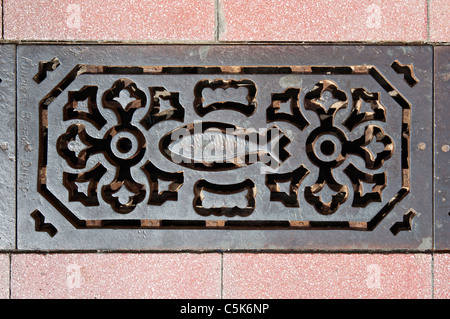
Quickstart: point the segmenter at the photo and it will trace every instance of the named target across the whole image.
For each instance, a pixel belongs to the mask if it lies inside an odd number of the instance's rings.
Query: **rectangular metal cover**
[[[432,248],[433,219],[432,202],[433,169],[432,164],[432,46],[301,46],[297,45],[275,46],[111,45],[19,45],[17,49],[18,95],[17,99],[18,201],[17,245],[19,249],[69,250],[73,249],[210,250],[426,250]]]

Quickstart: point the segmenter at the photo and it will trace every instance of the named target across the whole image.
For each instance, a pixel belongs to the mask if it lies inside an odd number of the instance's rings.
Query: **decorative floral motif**
[[[139,89],[133,81],[126,79],[118,79],[112,87],[103,94],[102,101],[102,106],[113,111],[117,118],[117,124],[111,127],[101,139],[90,136],[86,130],[84,125],[79,123],[70,125],[65,133],[60,136],[57,143],[57,150],[72,168],[85,169],[88,160],[92,155],[100,153],[117,169],[113,181],[102,187],[101,192],[103,198],[116,211],[120,213],[129,213],[145,198],[146,192],[145,185],[136,182],[131,175],[131,168],[142,159],[146,151],[146,140],[141,131],[131,123],[134,112],[138,109],[146,106],[146,94]],[[64,184],[69,190],[69,201],[81,201],[85,206],[94,206],[99,205],[97,194],[97,186],[102,176],[107,172],[103,164],[99,163],[89,171],[77,174],[64,172],[63,176]],[[77,92],[70,92],[69,101],[64,108],[64,119],[79,119],[88,121],[97,128],[101,128],[107,123],[97,108],[96,101],[97,87],[85,87]],[[123,187],[132,193],[127,203],[122,203],[116,195]],[[128,91],[132,101],[123,106],[116,99],[123,90]],[[88,99],[88,112],[77,111],[78,101]],[[77,183],[89,182],[87,195],[78,190]],[[74,148],[70,143],[76,143],[78,138],[86,147],[78,152]]]
[[[305,95],[304,102],[305,109],[315,112],[320,121],[320,125],[311,132],[307,138],[305,147],[307,155],[313,164],[319,167],[319,172],[316,182],[312,185],[305,187],[304,195],[307,202],[314,206],[320,214],[327,215],[334,213],[349,197],[349,189],[347,185],[341,185],[334,177],[333,170],[338,169],[349,155],[355,155],[360,157],[364,160],[366,169],[373,170],[382,167],[383,163],[393,155],[394,147],[392,139],[386,134],[380,126],[372,124],[367,125],[362,136],[353,140],[349,140],[344,132],[334,125],[335,117],[338,112],[348,106],[348,100],[347,95],[344,91],[340,90],[335,82],[328,80],[324,80],[317,83],[313,89]],[[352,206],[363,207],[374,201],[381,201],[381,193],[386,185],[386,172],[373,174],[362,171],[353,164],[349,164],[343,171],[348,177],[352,184],[354,193]],[[385,121],[385,109],[380,102],[378,93],[371,93],[362,88],[352,89],[353,107],[349,115],[343,123],[351,132],[362,123],[371,120]],[[325,203],[319,194],[324,188],[326,184],[334,193],[330,201]],[[321,102],[325,92],[330,92],[335,101],[327,110]],[[375,154],[367,147],[373,140],[384,145],[383,150]],[[363,195],[362,182],[375,184],[371,191]],[[370,103],[373,112],[361,112],[362,101]]]
[[[320,169],[314,184],[306,186],[304,190],[305,200],[314,207],[320,214],[327,215],[335,213],[350,196],[349,185],[343,185],[335,179],[334,171],[340,169],[347,176],[353,190],[353,207],[364,207],[373,202],[380,202],[382,192],[386,185],[387,176],[385,172],[373,174],[365,171],[378,169],[393,155],[394,147],[393,141],[380,126],[371,123],[365,126],[360,137],[350,140],[342,129],[335,125],[336,115],[340,110],[348,107],[348,96],[332,80],[321,80],[304,97],[304,109],[314,112],[319,120],[319,125],[310,132],[306,139],[305,152],[310,161]],[[129,213],[146,197],[146,186],[135,181],[130,170],[142,160],[146,152],[146,140],[143,134],[132,122],[135,111],[146,106],[147,100],[146,94],[138,88],[134,82],[128,79],[119,79],[102,95],[102,107],[113,111],[117,119],[117,124],[111,126],[101,138],[90,136],[84,124],[78,123],[70,125],[57,141],[57,150],[72,168],[84,170],[80,173],[63,172],[63,183],[69,191],[69,201],[78,201],[87,206],[99,206],[98,185],[107,170],[99,161],[92,169],[86,170],[88,160],[95,154],[102,154],[108,162],[117,169],[114,178],[109,184],[101,186],[102,199],[118,213]],[[88,122],[99,130],[108,124],[97,107],[97,86],[86,86],[78,91],[69,93],[69,100],[63,110],[64,120],[78,120]],[[369,121],[386,121],[386,111],[379,99],[379,93],[371,93],[362,88],[351,89],[353,106],[348,116],[341,124],[352,133],[363,123]],[[148,131],[157,121],[170,120],[184,121],[184,108],[178,103],[178,92],[168,92],[164,87],[150,87],[151,98],[149,110],[140,123]],[[148,161],[141,168],[148,177],[150,188],[149,204],[160,205],[166,200],[176,200],[178,188],[183,184],[182,172],[174,173],[163,172]],[[282,201],[287,206],[294,207],[299,205],[297,198],[298,185],[310,171],[303,166],[303,171],[296,170],[292,177],[269,174],[266,183],[271,191],[271,198]],[[291,190],[289,195],[284,196],[277,188],[277,181],[291,180]],[[172,191],[159,192],[157,179],[161,178],[172,181]],[[341,168],[347,157],[352,155],[360,157],[365,163],[365,168],[358,168],[355,161]],[[299,97],[299,90],[286,90],[281,97],[276,95],[272,98],[285,100]],[[159,103],[160,98],[169,100],[173,109],[160,112]],[[326,186],[333,191],[330,202],[324,202],[320,194]],[[131,100],[125,106],[118,101],[121,91],[128,91]],[[283,115],[282,119],[289,121],[301,112],[294,99],[293,109],[296,113],[291,116]],[[131,194],[126,202],[119,200],[119,192],[125,189]],[[372,142],[384,145],[380,152],[374,152],[368,147]],[[327,108],[324,102],[325,93],[331,95],[334,102]],[[374,184],[372,190],[364,194],[362,183]],[[87,111],[80,110],[77,104],[81,101],[87,101]],[[78,189],[78,183],[87,183],[87,189],[84,193]],[[361,112],[363,102],[368,103],[372,110]],[[301,129],[311,124],[302,116]],[[73,147],[75,143],[83,144],[83,148]]]

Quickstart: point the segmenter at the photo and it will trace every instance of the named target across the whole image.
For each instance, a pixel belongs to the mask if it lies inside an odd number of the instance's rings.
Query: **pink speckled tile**
[[[147,299],[166,298],[220,298],[221,262],[221,256],[217,254],[173,254],[115,253],[105,254],[87,253],[83,254],[20,254],[12,256],[11,267],[11,298],[16,299],[41,298],[52,299],[56,298],[73,299],[79,298],[88,299],[112,298],[116,299],[143,298]]]
[[[400,0],[396,1],[386,0],[345,0],[341,1],[319,0],[297,1],[256,0],[252,1],[236,0],[219,0],[221,10],[219,14],[219,39],[227,41],[425,41],[427,37],[427,0]]]
[[[450,299],[450,254],[435,254],[434,257],[434,298],[441,299]]]
[[[267,298],[300,299],[365,298],[369,299],[382,298],[422,298],[431,298],[431,255],[421,254],[225,254],[223,261],[223,298]]]
[[[5,299],[9,298],[9,291],[10,271],[10,262],[9,255],[7,254],[0,254],[0,299]]]
[[[449,22],[450,18],[450,0],[430,0],[429,17],[429,41],[436,42],[450,42],[450,26]]]
[[[214,1],[193,0],[168,1],[148,0],[110,0],[106,1],[100,0],[62,0],[58,1],[46,0],[3,0],[4,12],[4,39],[60,40],[188,40],[193,41],[214,40],[215,14],[215,6]]]

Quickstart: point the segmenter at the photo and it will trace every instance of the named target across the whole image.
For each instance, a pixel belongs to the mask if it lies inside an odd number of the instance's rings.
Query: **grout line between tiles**
[[[435,299],[434,296],[435,291],[434,290],[434,255],[435,257],[434,252],[431,256],[431,299]]]
[[[427,0],[426,10],[427,9],[426,16],[427,22],[426,20],[427,41],[429,41],[430,37],[430,10],[431,0]]]
[[[12,293],[12,254],[8,254],[9,258],[9,299],[11,299]]]
[[[349,254],[347,255],[356,254],[389,255],[399,254],[412,255],[416,254],[431,255],[434,253],[450,254],[450,250],[434,250],[430,249],[426,250],[406,249],[374,250],[319,250],[315,249],[299,250],[280,249],[266,250],[251,249],[247,250],[239,249],[237,250],[221,251],[222,253],[233,254],[315,254],[319,255],[324,254]],[[208,254],[217,253],[216,249],[206,250],[147,250],[133,249],[105,250],[101,249],[93,250],[34,250],[13,249],[9,250],[0,250],[0,253],[8,254],[8,253],[17,255],[22,254],[121,254],[125,253],[130,254]]]
[[[221,268],[220,277],[221,275],[220,282],[220,299],[223,299],[223,262],[224,254],[221,250],[220,255],[221,253]]]
[[[214,15],[215,20],[215,24],[214,37],[216,42],[220,41],[219,40],[219,32],[220,28],[219,23],[219,0],[215,0],[215,17]]]
[[[210,45],[214,44],[227,46],[228,45],[308,45],[363,45],[372,46],[389,45],[396,46],[401,45],[403,46],[450,45],[450,42],[438,42],[418,40],[414,41],[328,41],[259,41],[255,40],[249,41],[229,41],[225,40],[221,41],[209,40],[127,40],[102,40],[76,39],[71,40],[39,39],[5,39],[0,40],[0,44],[30,44],[53,45],[163,45]]]

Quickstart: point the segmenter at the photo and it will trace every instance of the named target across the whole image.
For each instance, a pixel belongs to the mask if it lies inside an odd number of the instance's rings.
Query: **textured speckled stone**
[[[449,22],[450,18],[450,0],[431,0],[429,6],[429,41],[436,42],[450,42],[450,26]]]
[[[5,299],[9,298],[9,291],[10,271],[10,258],[8,254],[0,254],[0,299]]]
[[[431,255],[421,254],[225,254],[223,260],[223,298],[232,298],[334,298],[431,298]]]
[[[450,299],[450,254],[435,254],[434,257],[434,298],[439,299]]]
[[[4,39],[62,40],[200,40],[214,40],[214,1],[187,0],[172,2],[149,0],[140,1],[132,0],[123,1],[111,0],[106,1],[96,0],[91,1],[73,0],[54,1],[48,0],[4,0]]]
[[[220,265],[221,255],[215,254],[124,254],[21,254],[12,256],[11,293],[11,298],[15,299],[42,298],[50,299],[57,298],[146,298],[220,298]]]
[[[427,37],[427,2],[423,0],[403,0],[394,2],[389,0],[363,1],[352,0],[336,1],[321,0],[317,1],[284,1],[266,0],[248,1],[220,0],[222,10],[219,18],[220,40],[231,41],[425,41]]]

